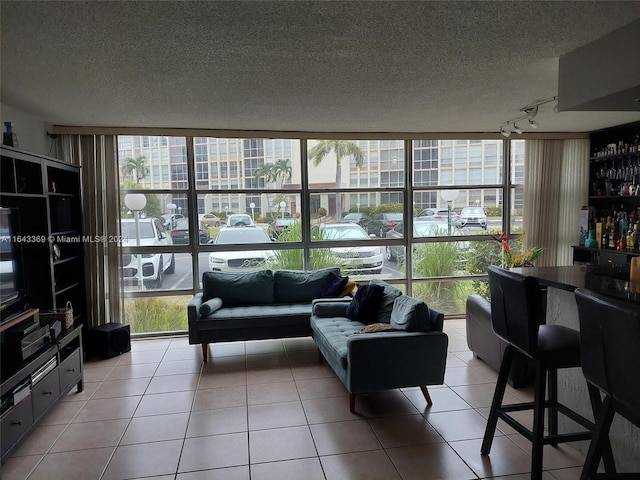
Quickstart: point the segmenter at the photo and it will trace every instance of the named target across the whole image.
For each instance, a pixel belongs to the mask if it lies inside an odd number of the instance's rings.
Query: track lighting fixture
[[[521,122],[527,120],[529,126],[534,129],[538,128],[538,123],[533,119],[538,115],[540,106],[557,100],[557,95],[532,104],[524,106],[520,109],[521,115],[505,122],[500,125],[500,133],[505,137],[509,137],[514,132],[521,134],[523,133],[523,129],[517,125],[517,122]]]

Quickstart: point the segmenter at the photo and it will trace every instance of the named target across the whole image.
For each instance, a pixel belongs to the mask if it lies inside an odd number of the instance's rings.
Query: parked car
[[[282,219],[277,219],[273,222],[272,226],[274,235],[276,238],[283,232],[289,229],[292,225],[296,223],[297,219],[293,218],[286,218]]]
[[[341,271],[349,273],[381,273],[383,262],[383,254],[381,246],[357,245],[359,246],[339,247],[335,247],[330,249],[333,254],[339,259]],[[322,240],[370,240],[370,236],[363,228],[356,224],[352,223],[332,223],[321,225],[320,230]]]
[[[163,225],[165,229],[171,230],[175,225],[178,220],[181,220],[187,218],[182,214],[170,214],[166,213],[161,215],[161,216],[163,220]]]
[[[176,222],[175,227],[171,231],[171,237],[174,244],[189,244],[189,223],[188,219],[181,219]],[[208,228],[204,223],[200,222],[199,225],[199,244],[207,243],[209,239]]]
[[[254,222],[251,216],[247,214],[232,214],[227,217],[226,226],[229,227],[237,227],[250,226],[254,226]]]
[[[413,237],[424,237],[449,236],[449,227],[448,223],[434,222],[429,221],[427,222],[417,222],[413,224]],[[405,254],[405,250],[404,246],[398,245],[387,245],[385,248],[385,258],[390,261],[395,261],[403,258]],[[395,227],[386,233],[386,238],[404,238],[404,224],[400,224]],[[451,236],[459,236],[464,233],[457,227],[451,227]],[[458,242],[461,249],[468,248],[469,242]]]
[[[207,226],[213,226],[218,227],[220,226],[222,222],[221,218],[214,214],[210,213],[208,213],[201,215],[200,220],[200,221]]]
[[[483,208],[479,207],[465,207],[461,210],[460,219],[460,225],[463,227],[472,225],[476,225],[486,230],[487,228],[487,218]]]
[[[368,233],[372,233],[381,238],[385,237],[386,232],[394,227],[399,224],[403,222],[403,213],[380,213],[375,215],[373,219],[369,224]]]
[[[426,221],[447,222],[448,214],[448,209],[434,208],[426,208],[419,213],[415,219],[415,220],[420,221]],[[451,209],[451,222],[457,224],[459,223],[460,219],[460,214]]]
[[[371,220],[368,214],[360,212],[356,212],[352,213],[349,213],[343,217],[342,221],[345,222],[358,224],[366,230],[368,231],[368,227]]]
[[[175,258],[173,253],[153,253],[149,251],[141,255],[142,278],[144,283],[155,288],[162,288],[164,273],[170,274],[175,272]],[[139,220],[139,245],[144,247],[151,246],[164,246],[173,244],[172,238],[165,229],[162,221],[157,218],[144,218]],[[122,254],[122,276],[125,283],[136,286],[138,278],[138,256],[131,254]],[[121,247],[132,247],[138,245],[135,219],[121,219],[121,234],[124,238]]]
[[[256,271],[264,268],[264,262],[275,254],[272,250],[255,250],[253,251],[218,251],[209,253],[209,264],[211,271],[234,272],[247,272]],[[246,244],[267,243],[272,241],[264,229],[254,226],[248,226],[244,228],[232,227],[221,227],[215,239],[211,242],[215,245],[231,245]]]

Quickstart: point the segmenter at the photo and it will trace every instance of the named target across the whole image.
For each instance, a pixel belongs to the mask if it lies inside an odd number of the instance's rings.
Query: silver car
[[[234,272],[249,272],[263,269],[266,261],[275,254],[272,250],[253,250],[251,251],[218,251],[209,253],[209,266],[211,271]],[[229,245],[248,244],[267,243],[272,241],[268,235],[262,228],[254,226],[248,226],[243,228],[233,227],[222,227],[215,238],[212,243],[216,245]]]
[[[486,230],[487,228],[487,218],[483,208],[479,207],[465,207],[461,210],[460,219],[460,226],[463,227],[474,225],[479,226]]]
[[[363,246],[341,247],[330,248],[331,252],[337,257],[342,271],[356,273],[381,273],[383,262],[383,255],[382,248],[379,246],[361,245]],[[369,235],[360,225],[353,223],[335,223],[331,224],[323,224],[320,229],[322,240],[371,240]]]

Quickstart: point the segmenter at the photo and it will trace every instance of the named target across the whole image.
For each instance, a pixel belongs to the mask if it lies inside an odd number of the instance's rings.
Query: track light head
[[[514,123],[513,130],[518,134],[522,134],[523,132],[523,130]]]
[[[511,131],[506,129],[504,125],[500,127],[500,133],[506,138],[508,138],[511,134],[512,133]]]
[[[530,121],[534,119],[538,113],[538,106],[534,106],[529,108],[523,109],[523,113],[525,113],[527,117]]]
[[[530,117],[528,121],[528,122],[531,127],[535,129],[539,128],[538,127],[538,123],[533,120]]]

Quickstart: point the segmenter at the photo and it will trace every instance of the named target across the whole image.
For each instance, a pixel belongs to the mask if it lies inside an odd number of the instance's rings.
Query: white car
[[[164,274],[175,273],[175,261],[174,254],[168,253],[143,253],[140,257],[142,272],[142,277],[144,284],[156,288],[161,288]],[[139,220],[140,246],[159,246],[172,245],[171,236],[167,234],[162,221],[156,218],[143,218]],[[138,281],[138,255],[122,254],[122,276],[125,283],[135,286]],[[122,243],[122,247],[133,247],[137,245],[135,219],[121,219],[121,234],[124,239]]]
[[[381,273],[383,264],[383,254],[382,247],[378,246],[374,246],[362,245],[363,246],[335,247],[330,249],[333,254],[337,257],[340,264],[341,271],[355,273]],[[353,223],[334,223],[330,224],[323,224],[320,229],[322,240],[370,240],[370,236],[360,225]]]
[[[209,265],[211,271],[231,272],[249,272],[263,269],[266,260],[274,255],[273,250],[255,250],[251,251],[225,251],[211,252],[209,255]],[[272,241],[268,235],[262,228],[253,226],[248,226],[243,228],[233,227],[222,227],[215,238],[212,243],[216,245],[232,245],[245,244],[268,243]]]
[[[232,214],[227,217],[226,225],[229,227],[237,227],[250,226],[254,226],[254,222],[251,216],[247,214]]]

